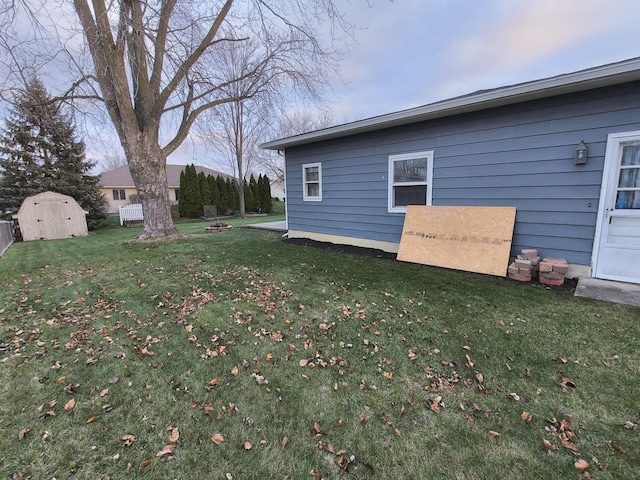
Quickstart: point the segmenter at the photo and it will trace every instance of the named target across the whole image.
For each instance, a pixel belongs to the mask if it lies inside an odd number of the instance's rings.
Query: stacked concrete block
[[[540,262],[540,258],[538,255],[537,250],[533,249],[523,249],[520,254],[516,257],[515,261],[508,266],[508,274],[509,278],[519,281],[530,281],[537,276]]]
[[[568,263],[565,259],[555,258],[545,258],[540,262],[539,269],[539,279],[541,283],[557,286],[563,285],[567,271],[568,273]]]

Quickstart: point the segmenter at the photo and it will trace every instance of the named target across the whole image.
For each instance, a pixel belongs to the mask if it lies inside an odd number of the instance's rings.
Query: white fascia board
[[[307,144],[335,138],[433,119],[549,97],[640,80],[640,57],[629,60],[553,77],[479,92],[401,111],[310,132],[265,143],[259,146],[264,149],[283,150],[289,147]]]

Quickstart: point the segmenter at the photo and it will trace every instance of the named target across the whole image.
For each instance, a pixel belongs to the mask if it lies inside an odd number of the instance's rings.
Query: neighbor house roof
[[[105,172],[100,175],[100,187],[114,187],[123,188],[123,187],[136,188],[129,170],[129,166],[124,166]],[[179,188],[180,182],[180,174],[187,165],[181,165],[167,164],[167,179],[169,188]],[[205,167],[197,166],[195,168],[197,173],[204,172],[205,175],[211,175],[215,177],[221,175],[226,178],[228,175]]]
[[[439,118],[554,96],[582,91],[640,80],[640,57],[632,59],[538,80],[488,90],[484,90],[426,105],[327,128],[268,142],[261,145],[263,149],[281,150],[290,147],[367,132]]]

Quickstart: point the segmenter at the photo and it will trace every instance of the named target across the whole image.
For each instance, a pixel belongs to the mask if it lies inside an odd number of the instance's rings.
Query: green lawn
[[[109,226],[86,238],[14,244],[0,261],[0,478],[65,479],[305,479],[478,478],[637,479],[640,465],[640,309],[572,297],[571,291],[521,284],[507,280],[285,244],[277,233],[240,228],[241,223],[284,219],[282,215],[230,221],[233,231],[204,234],[205,221],[179,222],[178,229],[194,236],[168,243],[133,242],[141,229]]]

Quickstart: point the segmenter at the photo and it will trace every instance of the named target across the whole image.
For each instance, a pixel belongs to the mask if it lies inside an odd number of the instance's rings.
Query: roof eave
[[[640,57],[626,61],[548,78],[476,93],[406,110],[383,115],[277,140],[262,144],[261,149],[282,150],[287,148],[376,130],[492,108],[533,100],[640,80]]]

